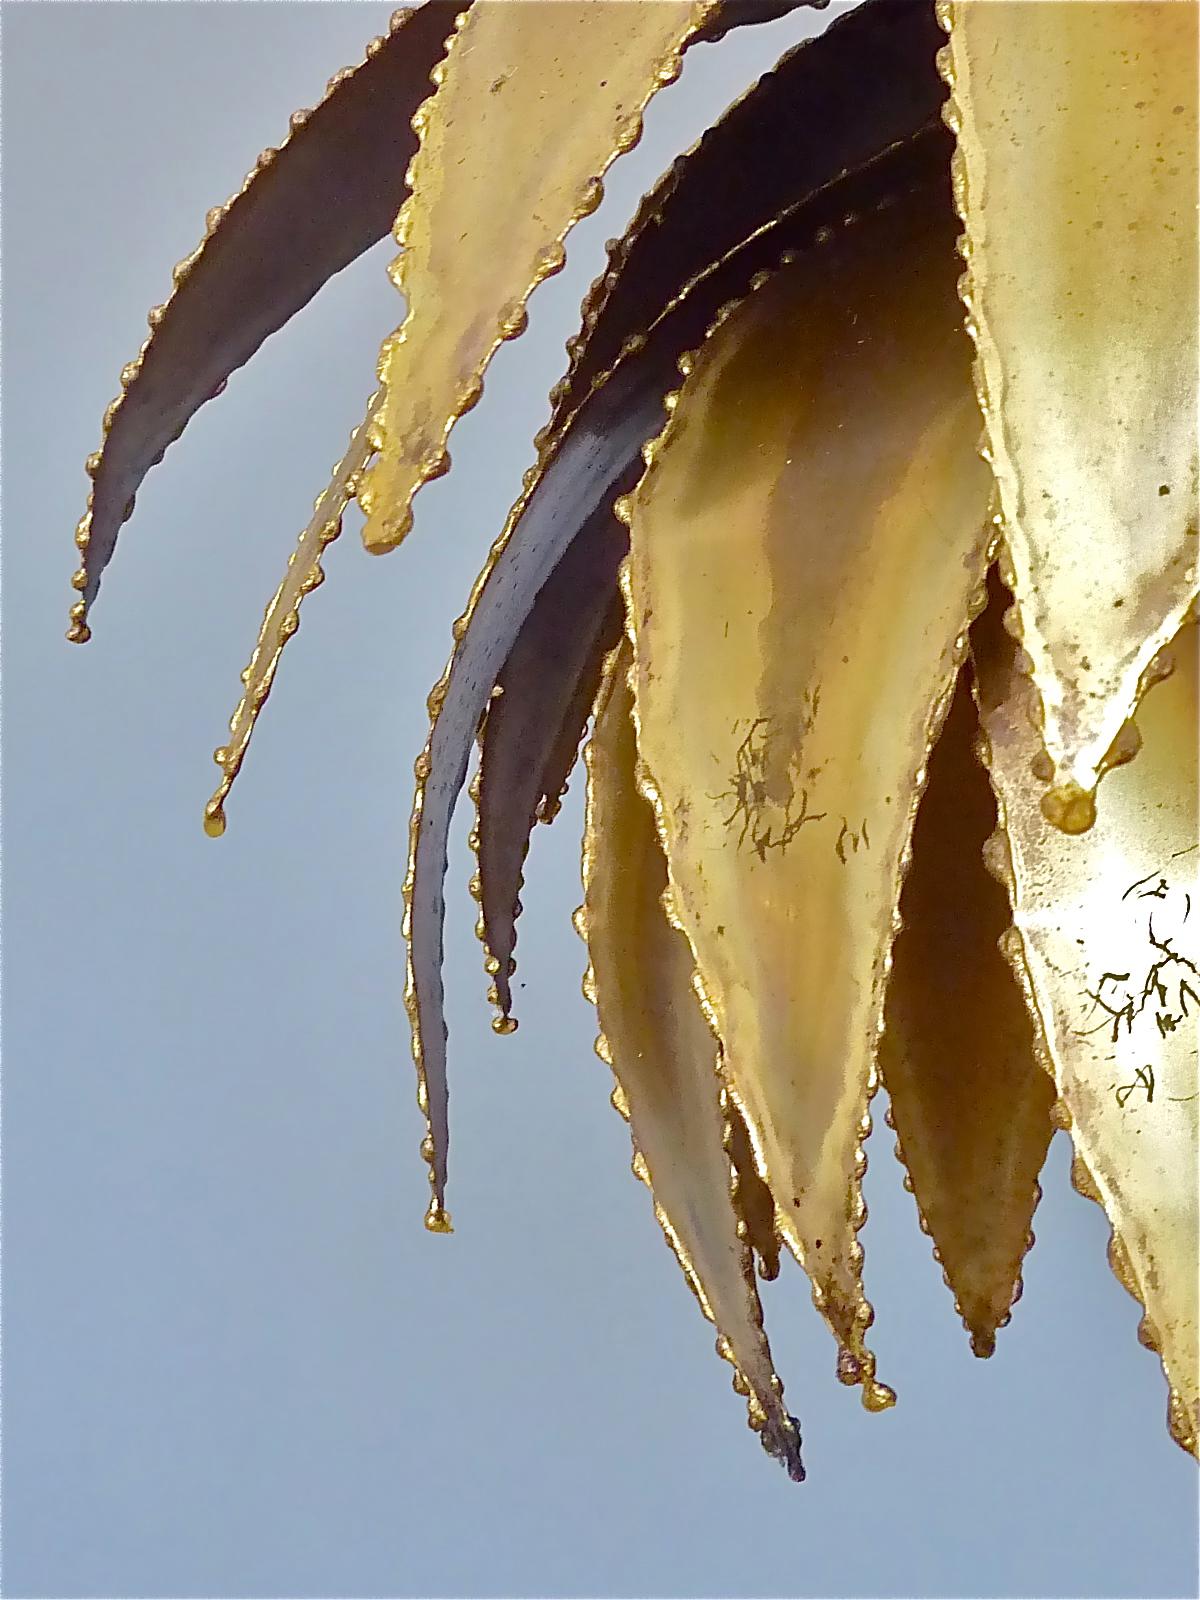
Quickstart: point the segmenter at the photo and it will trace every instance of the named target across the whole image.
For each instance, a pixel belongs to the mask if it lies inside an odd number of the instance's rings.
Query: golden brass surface
[[[1147,690],[1137,714],[1140,753],[1106,777],[1095,826],[1067,839],[1044,818],[1034,769],[1038,746],[1028,687],[1011,641],[997,629],[979,645],[980,697],[991,774],[1000,805],[1000,827],[990,853],[994,868],[1013,888],[1018,940],[1009,953],[1031,986],[1047,1039],[1062,1108],[1078,1157],[1077,1183],[1103,1205],[1115,1232],[1110,1257],[1120,1279],[1145,1307],[1144,1341],[1160,1352],[1171,1389],[1169,1421],[1178,1443],[1196,1452],[1200,1353],[1198,1347],[1197,1042],[1200,989],[1200,846],[1197,795],[1197,625],[1187,625],[1156,665],[1161,679]]]
[[[718,1052],[693,985],[693,962],[687,940],[668,920],[660,900],[667,887],[667,872],[651,809],[636,787],[637,756],[628,673],[633,654],[627,642],[614,653],[587,752],[588,794],[583,857],[585,903],[577,923],[587,939],[590,963],[585,993],[596,1002],[602,1032],[596,1050],[610,1064],[621,1090],[635,1151],[634,1171],[650,1187],[659,1221],[706,1315],[718,1329],[718,1347],[749,1386],[750,1421],[768,1449],[786,1459],[795,1476],[801,1476],[798,1435],[786,1411],[765,1335],[749,1244],[740,1235],[729,1146],[728,1096],[719,1071]]]
[[[1139,676],[1179,627],[1197,583],[1197,84],[1200,8],[1191,3],[1115,0],[1028,3],[1024,0],[943,0],[940,13],[950,38],[941,60],[953,94],[948,116],[958,135],[955,194],[966,228],[964,297],[978,351],[977,378],[1016,585],[1017,618],[1039,696],[1047,767],[1046,815],[1068,833],[1090,825],[1094,790],[1123,724],[1135,707]]]
[[[563,240],[574,224],[599,206],[607,166],[640,139],[644,106],[658,89],[678,77],[682,48],[715,8],[715,0],[656,0],[652,5],[609,0],[479,0],[462,16],[446,58],[434,73],[437,91],[413,119],[422,143],[410,169],[411,194],[398,217],[396,237],[403,250],[391,272],[408,305],[406,320],[383,345],[378,371],[386,392],[375,435],[380,454],[360,490],[366,546],[377,553],[395,547],[411,527],[411,499],[422,483],[449,470],[445,440],[454,422],[479,401],[486,367],[501,342],[524,332],[527,300],[536,285],[565,264]]]
[[[730,1074],[787,1239],[812,1277],[815,1297],[841,1345],[840,1374],[875,1405],[889,1403],[863,1339],[871,1314],[861,1287],[861,1169],[896,903],[923,768],[954,681],[970,605],[983,577],[991,480],[977,453],[978,423],[957,296],[953,220],[937,185],[855,220],[765,283],[720,323],[697,358],[640,486],[624,506],[633,542],[627,581],[641,750],[669,861],[675,911],[692,942]]]

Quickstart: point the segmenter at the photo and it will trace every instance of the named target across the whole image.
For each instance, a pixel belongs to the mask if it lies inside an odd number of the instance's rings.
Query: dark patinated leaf
[[[521,874],[532,828],[541,815],[549,820],[574,761],[601,679],[604,657],[619,639],[623,616],[617,582],[618,567],[628,547],[627,531],[604,504],[574,540],[538,596],[500,674],[482,732],[477,805],[477,844],[481,906],[488,967],[501,1030],[511,1011],[511,971]]]
[[[237,196],[209,213],[206,234],[198,249],[175,268],[173,294],[149,315],[151,333],[140,354],[122,373],[122,392],[106,413],[104,446],[87,464],[92,483],[88,509],[76,534],[82,562],[73,582],[81,597],[72,613],[72,637],[81,643],[87,636],[86,614],[144,476],[180,434],[195,411],[335,274],[386,235],[406,193],[405,170],[417,146],[410,119],[431,90],[430,78],[460,6],[447,0],[429,0],[425,5],[395,14],[388,35],[371,43],[363,65],[332,78],[326,98],[311,112],[296,113],[283,146],[264,153]]]

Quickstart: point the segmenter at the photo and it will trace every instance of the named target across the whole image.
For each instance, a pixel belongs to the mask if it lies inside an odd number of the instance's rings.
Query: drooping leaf
[[[304,597],[325,580],[321,560],[325,548],[341,534],[342,519],[370,453],[369,431],[379,396],[374,396],[363,423],[356,429],[327,489],[317,498],[313,515],[298,540],[281,584],[267,606],[252,656],[242,675],[243,691],[229,723],[230,739],[213,753],[222,774],[217,788],[204,809],[204,827],[211,837],[223,835],[226,823],[224,805],[245,758],[259,712],[268,698],[284,647],[299,628],[299,609]]]
[[[731,1080],[763,1159],[784,1235],[811,1275],[815,1297],[842,1347],[838,1370],[874,1407],[891,1403],[863,1339],[871,1314],[861,1288],[861,1174],[891,932],[919,780],[953,685],[971,597],[983,579],[990,478],[977,453],[979,424],[957,291],[956,229],[945,173],[823,238],[720,322],[699,354],[641,484],[621,509],[632,527],[628,598],[636,644],[639,745],[657,801],[677,913],[691,940],[724,1045]]]
[[[415,769],[417,786],[410,829],[409,869],[405,879],[406,1001],[418,1074],[418,1099],[429,1123],[423,1151],[429,1164],[433,1199],[425,1221],[433,1231],[446,1231],[445,1189],[448,1134],[445,1025],[441,974],[447,841],[453,810],[465,780],[471,749],[495,684],[539,593],[581,527],[606,507],[634,478],[640,444],[661,421],[663,377],[645,366],[614,381],[568,434],[514,507],[455,629],[456,645],[444,675],[430,696],[431,731]]]
[[[757,272],[819,238],[840,221],[876,205],[903,185],[934,179],[948,170],[950,138],[940,126],[925,132],[789,212],[778,227],[758,232],[676,300],[642,343],[630,349],[559,434],[545,443],[455,629],[456,645],[442,679],[430,697],[431,733],[418,764],[408,872],[405,882],[407,959],[406,1000],[418,1073],[418,1098],[430,1124],[425,1148],[434,1185],[434,1206],[427,1221],[438,1227],[444,1214],[447,1120],[446,1037],[441,970],[446,858],[451,817],[466,775],[471,749],[497,678],[543,585],[589,518],[634,484],[642,469],[641,448],[662,427],[664,398],[678,377],[677,356],[701,337],[720,305],[747,291]]]
[[[103,448],[87,463],[92,482],[88,509],[76,533],[82,563],[72,582],[81,596],[72,611],[71,638],[81,643],[89,636],[86,615],[140,484],[199,407],[336,273],[385,236],[406,194],[405,171],[417,144],[409,119],[430,91],[430,77],[460,6],[447,0],[428,0],[427,4],[394,14],[388,35],[371,43],[362,66],[332,78],[325,99],[311,112],[296,112],[282,147],[264,152],[236,196],[208,213],[206,235],[195,251],[175,268],[172,296],[149,314],[150,337],[122,374],[122,392],[105,413]]]
[[[1154,682],[1140,703],[1135,726],[1142,746],[1134,758],[1105,777],[1096,824],[1082,835],[1065,839],[1043,816],[1035,767],[1039,746],[1025,664],[997,619],[1011,597],[1003,594],[973,633],[984,728],[1003,829],[991,860],[1011,886],[1020,945],[1011,954],[1043,1018],[1061,1102],[1059,1112],[1075,1143],[1077,1185],[1102,1204],[1114,1229],[1110,1258],[1119,1278],[1145,1308],[1142,1339],[1161,1354],[1170,1389],[1168,1419],[1172,1434],[1184,1448],[1197,1452],[1199,1363],[1197,1262],[1200,1252],[1195,1175],[1200,1098],[1196,1062],[1200,983],[1200,849],[1197,808],[1198,626],[1187,624],[1154,667]]]
[[[985,864],[984,848],[996,828],[996,806],[986,770],[975,751],[979,732],[969,660],[963,664],[947,718],[929,761],[927,779],[913,831],[912,854],[900,901],[900,930],[895,940],[879,1056],[882,1080],[891,1101],[890,1115],[917,1204],[976,1354],[988,1356],[1020,1290],[1020,1266],[1031,1239],[1030,1224],[1039,1195],[1038,1178],[1053,1131],[1050,1113],[1055,1094],[1026,1000],[1000,947],[1012,928],[1007,892]]]
[[[1014,573],[1022,637],[1042,704],[1047,816],[1069,832],[1089,826],[1097,780],[1135,700],[1140,675],[1178,628],[1197,582],[1197,70],[1200,12],[1195,5],[1129,0],[1023,5],[953,0],[940,8],[950,41],[944,56],[959,137],[956,194],[966,225],[966,297],[978,347],[977,375]]]
[[[531,832],[538,818],[557,806],[600,685],[603,660],[619,639],[623,621],[616,573],[628,546],[627,532],[605,503],[577,535],[537,596],[498,678],[481,735],[476,826],[481,923],[499,1030],[503,1032],[511,1014],[511,970],[522,872]]]
[[[719,1075],[718,1048],[692,985],[693,965],[687,938],[667,920],[662,901],[668,878],[652,812],[636,783],[637,753],[628,680],[630,652],[627,640],[616,654],[587,753],[588,797],[583,860],[585,907],[579,923],[587,938],[590,962],[587,988],[596,1003],[602,1032],[596,1048],[610,1064],[624,1097],[635,1151],[634,1170],[649,1186],[661,1225],[705,1313],[718,1329],[718,1350],[735,1366],[735,1383],[748,1396],[751,1425],[797,1481],[803,1480],[798,1429],[786,1410],[765,1334],[750,1247],[741,1236],[733,1198],[728,1095]]]

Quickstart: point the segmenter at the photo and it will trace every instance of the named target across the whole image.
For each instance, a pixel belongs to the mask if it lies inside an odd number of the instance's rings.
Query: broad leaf
[[[941,8],[951,39],[944,57],[959,135],[956,193],[966,226],[967,301],[978,348],[978,380],[1014,574],[1020,627],[1043,718],[1047,817],[1070,833],[1091,825],[1096,783],[1136,699],[1140,675],[1177,630],[1197,584],[1197,72],[1198,6],[1135,0],[1011,5],[958,0]]]
[[[639,488],[622,507],[632,530],[628,604],[636,640],[639,745],[658,804],[678,916],[691,939],[727,1055],[729,1074],[763,1158],[784,1234],[810,1273],[815,1296],[842,1348],[839,1370],[872,1407],[891,1403],[863,1340],[871,1315],[861,1287],[861,1171],[891,935],[918,784],[955,678],[971,597],[982,581],[991,478],[976,452],[979,425],[956,286],[955,224],[945,173],[832,231],[720,322],[701,351]]]

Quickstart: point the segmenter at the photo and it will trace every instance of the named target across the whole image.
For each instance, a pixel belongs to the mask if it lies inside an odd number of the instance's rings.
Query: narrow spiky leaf
[[[1147,690],[1137,713],[1140,753],[1106,777],[1096,824],[1081,836],[1065,839],[1046,820],[1039,806],[1038,743],[1024,664],[997,620],[1010,596],[1002,595],[972,637],[979,669],[982,716],[1003,827],[991,854],[995,870],[1011,884],[1020,946],[1011,953],[1042,1015],[1066,1124],[1072,1128],[1078,1187],[1102,1203],[1114,1230],[1110,1259],[1120,1279],[1146,1308],[1142,1339],[1161,1354],[1170,1387],[1169,1424],[1177,1442],[1196,1453],[1198,1419],[1198,1257],[1196,1017],[1200,1010],[1200,853],[1197,792],[1198,627],[1188,624],[1156,664],[1155,676],[1170,673]],[[1126,753],[1138,742],[1127,732]]]
[[[354,432],[342,460],[334,468],[330,483],[317,499],[313,513],[289,559],[286,573],[265,611],[250,662],[242,674],[243,691],[230,720],[228,741],[214,752],[214,759],[221,770],[221,780],[205,808],[204,830],[216,838],[224,833],[226,823],[224,805],[244,761],[259,713],[269,696],[285,645],[299,628],[299,610],[304,597],[325,580],[321,559],[326,547],[340,536],[344,515],[370,451],[369,432],[379,395],[374,396],[364,420]]]
[[[765,1333],[750,1249],[741,1236],[733,1198],[726,1091],[719,1075],[717,1046],[694,990],[691,952],[686,937],[668,921],[662,901],[668,877],[652,811],[636,787],[637,756],[628,679],[628,643],[618,651],[587,752],[588,796],[583,864],[590,977],[602,1032],[598,1046],[623,1091],[635,1152],[635,1169],[650,1186],[659,1220],[703,1309],[718,1331],[718,1350],[730,1360],[748,1392],[751,1425],[797,1481],[803,1478],[797,1427],[785,1410]]]
[[[890,1098],[892,1120],[920,1213],[977,1355],[988,1356],[1019,1292],[1021,1263],[1031,1241],[1030,1224],[1039,1194],[1038,1177],[1054,1130],[1050,1115],[1054,1092],[1024,995],[999,946],[1012,927],[1008,895],[984,863],[984,847],[996,828],[996,807],[989,780],[975,748],[979,729],[968,661],[962,667],[949,713],[929,762],[927,782],[914,825],[911,860],[900,901],[901,926],[894,948],[880,1051],[881,1078]]]
[[[956,287],[955,225],[945,175],[846,225],[769,280],[718,325],[699,355],[640,487],[624,506],[632,534],[628,592],[637,659],[636,695],[648,789],[657,795],[677,909],[697,954],[736,1091],[766,1170],[785,1235],[810,1273],[816,1298],[842,1347],[839,1369],[872,1406],[890,1403],[863,1338],[871,1316],[861,1288],[861,1169],[893,917],[922,768],[953,684],[970,598],[982,578],[990,478],[977,453],[978,421]]]
[[[411,526],[411,499],[421,484],[449,469],[445,440],[453,423],[480,399],[484,371],[499,344],[522,333],[531,290],[565,264],[563,240],[575,223],[598,206],[608,165],[640,139],[643,110],[657,89],[677,78],[683,45],[715,11],[715,0],[658,0],[650,5],[612,0],[554,0],[547,8],[506,0],[481,0],[461,17],[445,61],[437,70],[438,91],[417,113],[420,147],[411,167],[412,194],[400,213],[395,236],[403,251],[391,270],[408,306],[405,322],[383,345],[378,369],[386,392],[378,429],[380,455],[358,497],[368,515],[363,537],[369,550],[394,548]]]
[[[556,809],[600,685],[603,661],[620,636],[623,621],[616,573],[628,546],[627,532],[606,503],[581,530],[538,595],[499,676],[481,736],[476,829],[481,926],[493,988],[491,997],[500,1010],[496,1025],[502,1032],[512,1012],[511,973],[523,865],[536,821]]]
[[[294,114],[289,135],[279,150],[266,150],[236,196],[210,212],[205,237],[195,251],[175,268],[173,294],[149,315],[151,335],[122,375],[122,392],[106,413],[102,450],[88,462],[92,483],[88,509],[76,533],[82,563],[72,583],[81,596],[72,612],[72,638],[81,642],[88,636],[86,616],[142,480],[202,404],[335,274],[386,235],[406,193],[405,170],[417,144],[409,119],[429,92],[430,78],[459,7],[448,0],[429,0],[428,4],[395,13],[388,35],[370,44],[364,64],[331,79],[326,97],[314,111]]]
[[[405,881],[406,1001],[418,1074],[418,1100],[429,1124],[424,1149],[434,1196],[426,1224],[444,1229],[448,1135],[446,1041],[442,976],[444,889],[450,821],[466,776],[471,750],[498,677],[541,590],[579,530],[635,479],[638,446],[661,422],[664,379],[651,368],[643,366],[613,382],[529,479],[454,629],[456,643],[445,672],[430,696],[431,731],[415,767],[417,784],[410,830],[409,866]]]
[[[1095,810],[1095,785],[1135,700],[1139,676],[1177,629],[1196,586],[1198,35],[1197,5],[1131,0],[1016,5],[957,0],[940,8],[951,41],[943,56],[959,140],[955,193],[966,225],[967,301],[978,347],[977,375],[1014,573],[1022,637],[1042,704],[1047,817],[1070,833],[1088,827]]]

